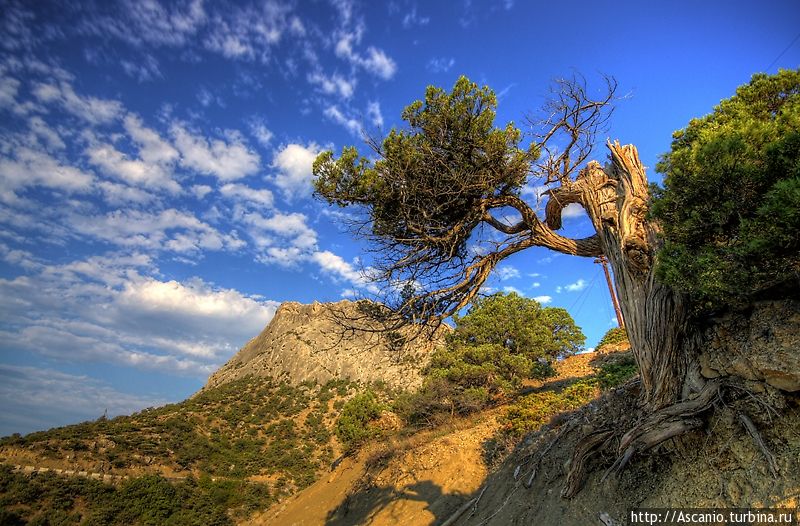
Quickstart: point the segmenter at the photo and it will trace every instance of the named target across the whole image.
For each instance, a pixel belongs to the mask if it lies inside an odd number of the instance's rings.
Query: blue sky
[[[755,72],[799,67],[800,4],[796,2],[572,2],[567,11],[550,1],[361,2],[350,0],[224,2],[216,1],[0,2],[0,7],[0,372],[0,434],[26,432],[183,399],[197,390],[212,372],[264,327],[281,301],[331,301],[368,294],[371,289],[361,273],[364,247],[341,230],[336,212],[310,196],[310,165],[318,151],[360,143],[362,130],[378,135],[398,125],[401,108],[421,96],[429,83],[449,88],[460,74],[489,85],[499,93],[498,123],[519,122],[541,105],[551,80],[577,71],[596,81],[599,72],[616,76],[622,96],[608,137],[637,145],[644,163],[651,168],[669,147],[671,133],[731,94]],[[500,266],[489,286],[496,290],[512,290],[570,310],[592,346],[615,322],[599,265],[537,249],[519,254]],[[566,232],[584,236],[591,227],[581,213],[569,213]]]

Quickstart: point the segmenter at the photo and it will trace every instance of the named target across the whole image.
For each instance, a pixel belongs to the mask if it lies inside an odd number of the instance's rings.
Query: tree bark
[[[633,145],[623,145],[609,142],[610,163],[603,167],[598,162],[591,162],[576,179],[550,191],[547,213],[547,225],[555,229],[560,227],[561,210],[570,203],[578,203],[583,206],[594,225],[604,253],[613,269],[627,333],[640,372],[643,402],[648,410],[654,411],[678,402],[687,392],[687,376],[693,357],[693,338],[689,327],[687,305],[684,297],[655,279],[654,271],[656,254],[659,247],[658,225],[648,220],[649,192],[645,170]]]

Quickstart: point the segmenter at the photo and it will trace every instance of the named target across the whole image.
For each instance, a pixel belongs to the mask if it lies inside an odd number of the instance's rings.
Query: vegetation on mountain
[[[608,330],[603,336],[597,344],[596,349],[599,350],[608,345],[616,345],[624,342],[628,342],[628,337],[624,328],[619,327],[615,327]]]
[[[23,437],[18,435],[0,439],[0,448],[5,456],[12,451],[48,462],[56,462],[75,471],[85,471],[131,477],[118,487],[85,478],[38,474],[27,479],[21,474],[4,474],[9,482],[0,484],[0,502],[6,502],[27,520],[42,515],[42,525],[58,520],[48,515],[61,509],[56,500],[59,483],[80,506],[66,514],[78,521],[90,518],[89,524],[118,524],[91,517],[121,516],[120,523],[159,524],[224,524],[216,521],[247,513],[257,507],[263,509],[273,502],[311,484],[334,459],[340,448],[333,434],[336,417],[346,399],[361,387],[340,379],[321,386],[310,383],[295,386],[265,378],[245,377],[201,392],[186,401],[111,419],[105,419],[33,433]],[[161,473],[169,473],[170,481],[161,477]],[[160,500],[171,501],[169,506],[159,504]]]
[[[698,310],[720,309],[726,306],[745,306],[756,298],[796,295],[800,289],[800,138],[800,70],[784,70],[775,75],[756,74],[749,83],[738,88],[734,96],[721,102],[709,115],[691,121],[687,127],[674,133],[670,152],[663,155],[656,169],[664,175],[664,188],[656,188],[652,214],[663,226],[664,246],[659,254],[658,275],[664,282],[693,296]]]
[[[347,452],[351,452],[357,447],[369,439],[379,437],[382,432],[373,423],[385,408],[373,391],[369,389],[354,396],[344,404],[335,426],[336,435]]]
[[[495,399],[509,395],[519,388],[524,380],[541,379],[554,375],[553,360],[571,355],[583,348],[585,337],[565,310],[558,308],[543,308],[535,300],[522,297],[515,293],[499,293],[476,300],[464,317],[454,316],[456,327],[447,339],[447,345],[434,351],[425,373],[426,378],[421,388],[416,393],[402,397],[395,403],[395,409],[409,424],[426,426],[435,425],[448,416],[469,414],[487,406]]]

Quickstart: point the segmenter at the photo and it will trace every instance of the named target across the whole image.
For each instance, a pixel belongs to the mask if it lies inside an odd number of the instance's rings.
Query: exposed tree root
[[[585,477],[586,465],[589,460],[596,454],[605,449],[608,445],[614,434],[613,430],[597,430],[583,437],[577,445],[572,459],[564,488],[562,489],[561,496],[565,498],[571,498],[581,489]]]
[[[745,413],[739,413],[738,418],[766,459],[771,473],[774,478],[778,478],[778,473],[777,464],[774,455],[770,452],[757,429],[751,419]]]
[[[634,456],[645,452],[667,440],[700,428],[703,424],[703,420],[697,416],[708,410],[720,397],[720,383],[712,379],[694,397],[666,407],[645,417],[622,436],[619,443],[616,460],[604,475],[603,480],[612,474],[622,471]],[[582,487],[588,461],[594,456],[608,449],[617,434],[606,425],[585,435],[577,444],[562,492],[562,497],[569,498],[574,497]]]

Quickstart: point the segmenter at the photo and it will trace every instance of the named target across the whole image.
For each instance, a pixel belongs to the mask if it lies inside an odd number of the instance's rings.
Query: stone
[[[794,300],[765,301],[755,304],[749,312],[729,313],[713,321],[705,335],[704,351],[699,358],[702,376],[708,378],[731,375],[740,377],[751,382],[763,382],[782,391],[795,392],[800,391],[800,301]]]
[[[384,334],[374,331],[378,326],[374,322],[358,321],[359,325],[368,330],[347,331],[340,320],[364,317],[361,313],[365,305],[370,309],[380,308],[377,303],[342,301],[334,303],[314,303],[307,305],[294,302],[283,303],[263,331],[249,342],[223,366],[210,377],[204,389],[212,388],[249,375],[285,380],[294,385],[309,381],[321,384],[337,379],[365,382],[382,381],[394,388],[411,389],[418,387],[422,381],[421,371],[429,362],[431,352],[438,345],[442,345],[448,328],[443,326],[435,334],[433,339],[420,338],[398,349],[392,346]],[[407,328],[400,334],[410,338],[412,328]]]

